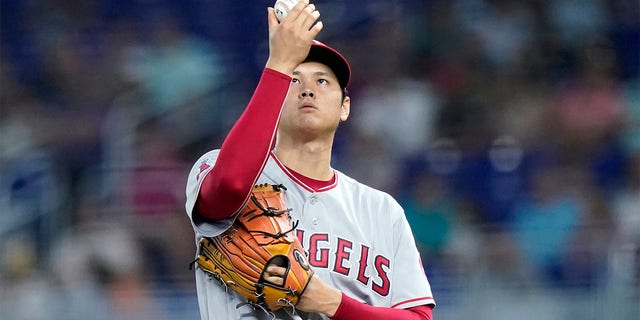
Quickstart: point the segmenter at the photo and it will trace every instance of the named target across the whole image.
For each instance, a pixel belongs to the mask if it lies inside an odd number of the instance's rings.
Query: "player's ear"
[[[345,96],[345,97],[343,100],[341,107],[341,113],[340,120],[344,122],[345,121],[347,120],[350,112],[350,98],[349,96]]]

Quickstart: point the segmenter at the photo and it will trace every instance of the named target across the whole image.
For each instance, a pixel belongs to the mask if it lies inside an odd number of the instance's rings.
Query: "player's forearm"
[[[432,320],[432,310],[430,306],[422,306],[406,309],[401,309],[378,307],[371,306],[360,302],[344,294],[343,293],[340,305],[331,319],[336,320],[354,320],[358,319],[377,320]]]
[[[309,281],[304,293],[296,306],[301,310],[314,313],[321,313],[330,317],[333,316],[341,304],[343,295],[341,291],[325,283],[316,273]]]
[[[203,181],[198,198],[197,207],[200,214],[206,218],[216,220],[227,218],[235,213],[240,208],[247,198],[252,187],[264,166],[267,160],[275,138],[279,116],[291,81],[290,77],[270,69],[265,69],[251,99],[244,112],[228,134],[223,143],[215,165]]]

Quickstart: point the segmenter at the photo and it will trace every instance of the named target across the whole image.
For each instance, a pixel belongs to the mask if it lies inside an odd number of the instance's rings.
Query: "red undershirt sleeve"
[[[336,320],[354,320],[358,319],[377,320],[433,320],[432,315],[432,306],[424,305],[406,309],[401,309],[378,307],[371,306],[360,302],[342,293],[342,301],[335,314],[331,319]]]
[[[216,163],[209,173],[204,177],[196,204],[197,211],[203,217],[214,220],[218,220],[230,217],[240,209],[249,196],[252,187],[257,180],[267,160],[275,139],[279,116],[291,82],[291,77],[271,69],[265,68],[251,99],[243,113],[223,141]]]

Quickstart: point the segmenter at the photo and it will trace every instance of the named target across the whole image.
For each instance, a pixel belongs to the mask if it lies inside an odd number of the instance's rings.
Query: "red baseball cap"
[[[316,40],[313,40],[309,53],[305,61],[310,61],[319,62],[328,66],[336,75],[341,88],[346,88],[350,80],[351,74],[351,68],[346,58],[336,50],[321,42]]]

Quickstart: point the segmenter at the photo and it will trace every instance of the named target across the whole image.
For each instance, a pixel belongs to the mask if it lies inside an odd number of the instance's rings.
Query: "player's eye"
[[[296,78],[292,78],[291,82],[294,83],[300,83],[300,80]]]
[[[318,78],[318,83],[325,85],[328,84],[328,80],[326,79],[321,79],[323,78],[319,79]]]

